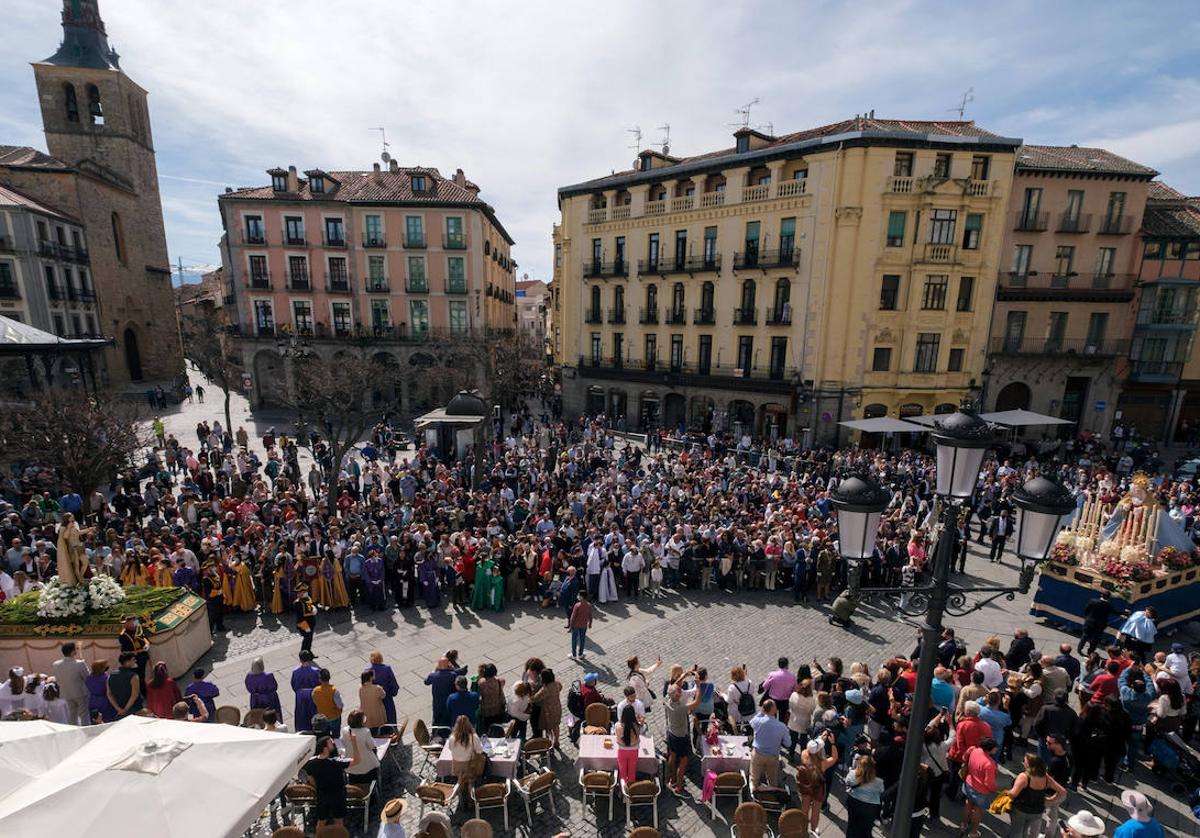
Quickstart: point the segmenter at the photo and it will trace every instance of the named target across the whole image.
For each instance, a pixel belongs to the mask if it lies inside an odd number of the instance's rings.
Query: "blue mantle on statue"
[[[1159,551],[1168,546],[1173,547],[1187,553],[1193,552],[1195,545],[1178,522],[1170,518],[1165,512],[1159,516],[1155,541],[1155,552]],[[1129,507],[1125,505],[1118,505],[1102,531],[1101,542],[1113,538],[1119,529]]]

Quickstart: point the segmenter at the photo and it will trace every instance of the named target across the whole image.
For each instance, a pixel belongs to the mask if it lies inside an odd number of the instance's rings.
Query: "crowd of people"
[[[322,612],[351,606],[361,617],[390,608],[502,610],[518,603],[561,612],[571,630],[571,657],[585,657],[593,610],[612,602],[709,590],[722,597],[773,596],[802,605],[828,603],[847,583],[847,566],[838,554],[830,492],[850,472],[868,472],[891,494],[873,557],[862,567],[864,586],[914,586],[926,575],[935,534],[934,459],[921,451],[803,448],[788,439],[757,444],[709,433],[672,445],[628,446],[601,421],[564,422],[525,410],[514,415],[491,444],[452,462],[427,449],[405,450],[391,427],[381,424],[353,454],[336,464],[318,435],[300,441],[272,429],[252,446],[246,430],[201,422],[193,440],[181,441],[156,422],[157,444],[145,463],[85,500],[34,464],[5,485],[0,510],[0,594],[7,597],[34,590],[56,572],[56,528],[68,512],[82,521],[89,574],[108,574],[125,584],[175,585],[193,589],[208,601],[211,627],[220,632],[227,611],[290,614],[302,636],[304,684],[297,688],[293,729],[311,729],[312,716],[322,716],[336,739],[344,706],[339,692],[311,661],[313,635]],[[1011,797],[1025,836],[1060,802],[1062,789],[1112,780],[1120,766],[1136,767],[1166,719],[1177,718],[1185,740],[1195,732],[1197,672],[1181,649],[1156,660],[1145,645],[1078,658],[1068,649],[1036,657],[1019,636],[1006,652],[993,642],[970,654],[950,636],[934,682],[936,712],[925,729],[930,761],[922,772],[924,805],[912,817],[937,819],[941,796],[965,795],[963,831],[973,830],[996,788],[994,764],[1020,756],[1023,769]],[[841,783],[855,830],[888,812],[911,710],[912,656],[895,655],[876,665],[781,667],[758,683],[736,668],[725,691],[716,689],[702,670],[672,671],[662,685],[662,716],[653,717],[652,668],[631,660],[624,707],[613,701],[622,742],[646,724],[665,725],[673,790],[682,795],[700,721],[716,716],[733,729],[748,724],[761,760],[754,780],[775,786],[782,752],[816,825],[824,796]],[[0,690],[0,708],[90,722],[147,710],[161,716],[213,721],[215,688],[202,670],[182,689],[131,642],[111,672],[103,660],[86,665],[65,651],[52,676],[13,671]],[[1129,485],[1128,446],[1085,436],[1035,447],[1001,449],[985,462],[973,501],[959,522],[958,572],[966,569],[968,542],[983,541],[997,562],[1012,531],[1014,489],[1036,473],[1059,480],[1084,499],[1114,505]],[[504,719],[558,742],[566,694],[551,670],[533,658],[510,689],[482,666],[474,679],[449,655],[426,680],[434,692],[432,723],[453,728],[461,715],[482,731]],[[373,664],[359,686],[361,725],[395,722],[395,676]],[[1192,482],[1162,478],[1153,488],[1171,516],[1191,535],[1200,518]],[[254,707],[270,713],[273,728],[285,723],[273,677],[260,669],[247,677]],[[1092,647],[1117,614],[1092,629]],[[1070,706],[1072,690],[1088,695],[1077,711]],[[301,470],[301,447],[313,454],[308,471]]]

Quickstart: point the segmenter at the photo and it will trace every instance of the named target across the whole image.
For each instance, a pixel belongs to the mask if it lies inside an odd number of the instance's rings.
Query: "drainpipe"
[[[822,376],[825,351],[824,353],[823,330],[818,336],[819,341],[813,379],[814,383],[813,403],[810,415],[811,419],[805,447],[811,447],[814,441],[816,424],[820,419],[820,396],[823,380]],[[836,209],[836,202],[839,196],[843,170],[844,150],[844,143],[839,143],[835,162],[833,206],[831,213]],[[828,289],[831,285],[830,274],[830,255],[833,239],[832,237],[826,248],[824,275],[826,292],[824,303],[828,303],[829,296]],[[836,217],[833,229],[836,238]],[[829,313],[825,311],[826,318]]]

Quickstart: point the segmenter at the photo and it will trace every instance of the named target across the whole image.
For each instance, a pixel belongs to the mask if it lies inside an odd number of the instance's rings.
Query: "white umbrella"
[[[914,425],[909,422],[889,417],[876,417],[867,419],[843,421],[838,424],[852,429],[870,433],[923,432],[929,430],[918,425]]]
[[[84,728],[41,720],[0,722],[0,798],[6,796],[22,785],[48,771],[72,754],[99,731],[98,727]]]
[[[1044,425],[1073,424],[1071,421],[1022,409],[980,414],[980,418],[990,423],[1005,425],[1015,427],[1019,426]]]
[[[239,836],[255,821],[264,806],[296,773],[313,749],[313,738],[220,724],[184,722],[134,716],[111,725],[49,771],[33,779],[0,800],[0,834],[10,838],[41,838],[47,835],[95,835],[112,833],[151,834],[159,838],[210,838]]]

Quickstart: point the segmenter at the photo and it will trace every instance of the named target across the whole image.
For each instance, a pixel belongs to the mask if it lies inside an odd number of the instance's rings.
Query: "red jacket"
[[[958,762],[963,761],[963,757],[969,748],[976,746],[986,737],[990,737],[992,733],[991,726],[978,717],[967,717],[958,723],[956,730],[956,738],[949,751],[949,757]]]

